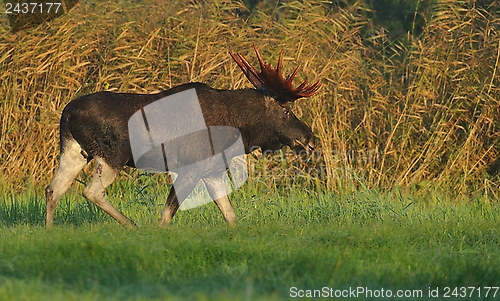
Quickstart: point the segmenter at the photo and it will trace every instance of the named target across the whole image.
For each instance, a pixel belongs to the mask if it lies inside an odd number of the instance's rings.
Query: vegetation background
[[[271,1],[202,1],[171,1],[167,6],[161,1],[83,1],[68,14],[38,27],[12,34],[4,17],[0,31],[0,173],[3,185],[20,189],[28,183],[45,186],[55,171],[58,155],[58,122],[63,107],[73,98],[101,90],[142,93],[153,93],[188,81],[201,81],[222,89],[233,89],[250,85],[228,55],[228,51],[240,52],[255,62],[252,45],[258,46],[266,60],[275,64],[279,50],[284,49],[285,68],[290,72],[298,64],[302,65],[298,81],[305,78],[322,80],[323,88],[314,98],[297,102],[293,110],[311,127],[318,138],[318,153],[307,161],[294,164],[295,159],[285,156],[292,163],[287,169],[273,168],[274,159],[260,171],[277,173],[269,181],[288,177],[281,172],[300,176],[310,183],[335,191],[365,187],[391,188],[396,187],[426,189],[438,187],[461,194],[480,192],[497,196],[498,181],[485,171],[495,172],[499,150],[499,63],[500,19],[497,1],[431,1],[384,1],[416,9],[413,15],[405,13],[405,26],[399,18],[391,18],[389,23],[374,22],[382,17],[367,5],[380,2]]]

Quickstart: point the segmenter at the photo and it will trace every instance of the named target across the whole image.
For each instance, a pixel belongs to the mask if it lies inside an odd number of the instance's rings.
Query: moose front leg
[[[183,175],[179,174],[172,187],[167,198],[167,200],[161,216],[160,222],[160,226],[164,227],[170,223],[180,206],[180,205],[185,199],[194,189],[201,178],[193,175]]]
[[[234,226],[236,223],[236,217],[233,206],[232,205],[227,195],[225,196],[215,200],[214,201],[223,215],[229,226]]]
[[[214,201],[223,215],[225,219],[230,226],[234,226],[236,222],[236,216],[232,205],[227,195],[229,192],[225,183],[222,177],[211,177],[209,178],[203,178],[203,180],[209,193],[211,197]]]
[[[177,194],[175,193],[175,189],[176,188],[172,187],[169,193],[166,204],[163,210],[160,221],[160,227],[164,227],[170,223],[178,209],[180,205],[178,201]]]

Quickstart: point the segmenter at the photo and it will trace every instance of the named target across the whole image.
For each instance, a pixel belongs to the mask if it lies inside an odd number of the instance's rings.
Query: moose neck
[[[270,150],[279,150],[283,145],[276,136],[273,128],[270,124],[270,119],[274,117],[272,113],[270,114],[269,108],[265,102],[275,100],[265,99],[269,97],[254,89],[229,90],[225,94],[229,97],[224,97],[226,108],[227,108],[229,125],[238,129],[241,133],[246,153],[249,153],[260,147],[263,151]]]
[[[201,83],[190,83],[167,90],[159,95],[163,97],[169,95],[191,88],[195,88],[204,115],[206,126],[228,126],[233,127],[239,130],[241,134],[246,153],[250,153],[257,148],[262,148],[263,151],[270,150],[274,151],[280,149],[283,145],[279,140],[276,134],[276,129],[272,124],[273,119],[277,118],[276,113],[272,111],[273,107],[279,106],[275,100],[254,89],[222,90],[218,90]]]

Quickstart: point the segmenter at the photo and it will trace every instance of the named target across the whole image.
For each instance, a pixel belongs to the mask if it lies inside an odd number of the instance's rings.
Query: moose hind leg
[[[119,170],[112,168],[103,158],[96,157],[96,165],[94,174],[90,182],[84,190],[83,192],[83,196],[107,213],[117,221],[124,226],[131,226],[136,227],[135,223],[134,223],[113,206],[105,199],[104,194],[106,189],[115,179],[119,172]]]
[[[87,163],[86,159],[82,154],[82,150],[79,144],[74,140],[66,141],[64,148],[61,149],[61,155],[58,169],[55,176],[45,190],[46,204],[46,227],[49,228],[52,226],[54,218],[54,213],[60,198],[70,186],[75,178]]]

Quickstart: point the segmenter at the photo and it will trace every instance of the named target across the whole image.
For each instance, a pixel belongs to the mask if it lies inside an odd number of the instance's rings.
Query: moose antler
[[[275,69],[269,64],[264,62],[255,44],[253,47],[256,53],[261,68],[261,72],[257,72],[255,68],[249,64],[245,57],[240,54],[233,55],[233,53],[229,52],[231,56],[235,61],[249,80],[258,90],[265,91],[269,91],[273,93],[277,96],[277,100],[281,103],[292,102],[299,98],[312,96],[318,91],[321,86],[321,82],[319,81],[311,85],[307,85],[307,79],[294,89],[292,82],[299,69],[300,64],[292,73],[285,78],[282,75],[282,53],[281,51],[276,69]]]

